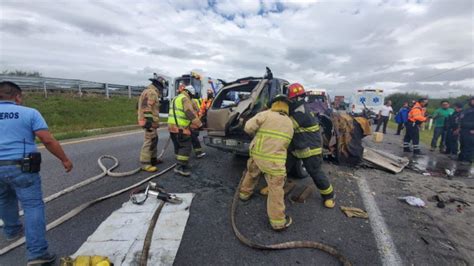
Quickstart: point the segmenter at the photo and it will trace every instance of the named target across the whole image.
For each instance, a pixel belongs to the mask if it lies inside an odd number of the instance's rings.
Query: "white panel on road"
[[[142,205],[135,205],[130,202],[124,203],[121,208],[115,211],[108,217],[76,252],[72,257],[74,258],[80,255],[93,255],[108,256],[115,265],[138,265],[142,249],[145,236],[151,219],[160,202],[160,201],[154,198],[150,198]],[[172,265],[180,244],[189,215],[189,209],[194,195],[193,193],[175,194],[183,199],[183,203],[176,205],[166,203],[162,210],[154,230],[152,242],[150,247],[148,265]]]

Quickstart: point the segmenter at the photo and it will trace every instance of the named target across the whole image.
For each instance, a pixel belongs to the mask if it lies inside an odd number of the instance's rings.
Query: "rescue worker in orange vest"
[[[200,142],[199,139],[199,134],[200,134],[199,130],[191,130],[192,146],[196,156],[198,159],[202,158],[207,154],[202,151],[202,147]],[[200,107],[202,103],[202,99],[196,94],[192,101],[193,106],[194,110],[201,120]]]
[[[306,170],[313,180],[318,189],[323,200],[323,203],[326,208],[334,208],[335,204],[333,188],[327,177],[321,169],[323,161],[322,156],[322,139],[319,122],[318,118],[314,116],[304,101],[306,94],[303,86],[297,82],[288,87],[288,93],[290,101],[290,117],[293,123],[294,131],[294,135],[289,149],[289,153],[287,163],[287,169],[292,169],[298,159],[301,159]]]
[[[187,85],[182,92],[171,101],[169,109],[168,124],[168,128],[170,133],[170,137],[173,142],[175,152],[178,166],[174,168],[175,173],[185,176],[189,176],[191,173],[189,166],[189,159],[192,149],[191,130],[197,130],[203,125],[193,107],[192,98],[196,93],[193,86]]]
[[[144,142],[141,149],[140,156],[140,161],[142,165],[142,170],[149,172],[153,172],[157,171],[156,163],[160,163],[157,160],[157,152],[158,138],[157,129],[159,125],[159,102],[160,94],[159,90],[163,90],[167,82],[164,78],[160,77],[154,79],[149,79],[153,82],[141,93],[138,104],[138,124],[143,127],[145,131]]]
[[[207,128],[207,112],[211,106],[214,99],[214,93],[212,89],[208,89],[207,92],[207,98],[203,99],[202,103],[200,107],[200,112],[201,120],[203,123],[205,128],[206,126]]]
[[[283,188],[286,177],[286,170],[285,165],[287,157],[287,149],[293,136],[293,126],[289,116],[289,102],[286,95],[278,95],[272,100],[270,109],[259,113],[245,123],[244,131],[250,135],[255,135],[250,145],[250,158],[247,163],[247,170],[244,176],[240,190],[240,199],[244,201],[248,200],[252,195],[259,180],[260,174],[264,174],[268,186],[267,213],[272,228],[277,231],[283,230],[288,227],[292,222],[291,217],[285,215],[284,192]]]
[[[405,123],[406,131],[403,142],[403,152],[411,152],[410,147],[410,141],[413,145],[413,154],[417,155],[421,154],[419,143],[420,132],[419,131],[420,125],[428,119],[425,114],[426,108],[428,104],[428,99],[424,98],[420,98],[411,109],[408,114],[408,121]]]

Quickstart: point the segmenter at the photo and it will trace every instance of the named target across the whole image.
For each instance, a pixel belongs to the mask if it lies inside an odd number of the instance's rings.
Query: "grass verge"
[[[61,93],[49,94],[47,99],[42,93],[33,93],[32,92],[24,94],[24,105],[30,107],[37,109],[42,114],[55,138],[60,140],[83,137],[129,130],[138,129],[136,107],[138,99],[137,97],[130,99],[125,96],[115,96],[107,99],[102,95],[95,95],[91,94],[80,97],[76,94],[68,93]],[[164,117],[161,121],[165,121]]]
[[[425,129],[427,130],[421,130],[420,133],[420,142],[428,146],[430,146],[431,141],[433,134],[434,129],[433,126],[431,130]],[[388,127],[393,129],[396,130],[398,125],[393,121],[389,121]],[[404,137],[404,131],[403,129],[402,134]]]

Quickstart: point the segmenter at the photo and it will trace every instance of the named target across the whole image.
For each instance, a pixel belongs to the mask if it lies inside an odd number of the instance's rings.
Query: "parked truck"
[[[184,74],[171,80],[170,80],[169,84],[162,94],[162,99],[160,102],[160,113],[167,114],[169,110],[169,104],[172,99],[178,94],[178,89],[180,84],[188,85],[192,85],[195,89],[198,97],[206,99],[207,95],[207,90],[210,89],[216,93],[223,84],[218,80],[212,78],[196,71],[192,71],[188,74]],[[158,74],[154,73],[154,77]]]

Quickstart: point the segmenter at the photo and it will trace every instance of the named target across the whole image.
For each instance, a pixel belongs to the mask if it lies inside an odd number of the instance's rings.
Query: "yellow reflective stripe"
[[[279,163],[283,162],[284,164],[286,161],[286,154],[284,155],[278,156],[261,153],[255,151],[251,151],[250,154],[253,158],[254,157],[267,161],[275,162]]]
[[[306,127],[299,127],[294,129],[296,133],[312,132],[316,132],[320,130],[320,126],[318,125],[313,125],[315,126],[308,127],[304,128]]]
[[[333,188],[331,184],[327,189],[323,190],[320,190],[320,194],[323,195],[328,195],[332,193],[333,192]]]
[[[291,120],[292,120],[295,133],[311,132],[315,132],[319,130],[320,130],[320,128],[319,124],[309,127],[301,127],[296,120],[292,117],[291,116]]]
[[[177,155],[176,156],[177,160],[184,161],[188,161],[189,160],[189,156]]]
[[[257,135],[261,135],[270,137],[277,138],[289,141],[290,143],[291,139],[291,136],[281,132],[277,131],[270,130],[264,129],[259,129],[257,133]]]
[[[285,225],[286,221],[286,219],[269,219],[271,224],[274,225]]]
[[[267,174],[274,176],[286,176],[286,170],[282,169],[278,170],[265,168],[261,167],[259,167],[261,171]]]
[[[308,148],[306,149],[299,150],[295,150],[291,153],[294,155],[298,158],[306,158],[311,156],[320,155],[322,152],[322,148],[316,148],[312,149]]]

